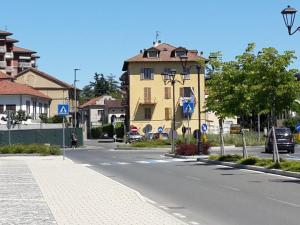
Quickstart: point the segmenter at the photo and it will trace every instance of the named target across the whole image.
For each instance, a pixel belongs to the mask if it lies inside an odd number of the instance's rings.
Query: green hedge
[[[15,144],[13,145],[8,145],[0,146],[0,154],[31,154],[50,155],[60,155],[61,153],[60,147],[56,146],[41,145],[35,144],[23,145],[19,144]]]
[[[95,139],[101,138],[103,132],[102,131],[102,127],[95,127],[91,129],[91,136],[94,140]]]
[[[112,138],[114,134],[114,128],[112,124],[106,124],[108,125],[103,125],[102,127],[102,131],[104,135],[105,133],[109,136],[107,137],[111,137]]]

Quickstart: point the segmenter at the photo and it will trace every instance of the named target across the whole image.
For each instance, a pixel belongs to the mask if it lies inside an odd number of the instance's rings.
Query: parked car
[[[278,150],[287,150],[289,154],[290,153],[294,153],[295,149],[294,137],[289,128],[284,127],[282,128],[275,128],[276,139],[278,148]],[[273,152],[273,137],[272,128],[268,133],[265,144],[265,151],[266,153],[270,153]]]
[[[128,132],[127,135],[127,140],[125,140],[129,143],[131,143],[135,141],[139,141],[143,140],[143,136],[141,135],[137,132]]]
[[[169,136],[168,133],[154,133],[150,132],[146,134],[145,137],[146,140],[155,140],[159,139],[164,140],[168,140]]]

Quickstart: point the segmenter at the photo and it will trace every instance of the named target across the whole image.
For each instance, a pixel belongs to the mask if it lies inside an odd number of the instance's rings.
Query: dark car
[[[294,137],[289,128],[275,128],[276,139],[277,143],[278,150],[285,150],[289,152],[287,153],[294,153],[295,149]],[[269,153],[273,152],[273,139],[272,128],[268,133],[268,134],[266,138],[265,149],[266,153]]]

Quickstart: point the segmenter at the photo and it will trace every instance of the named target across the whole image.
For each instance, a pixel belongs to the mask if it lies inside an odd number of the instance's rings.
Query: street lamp
[[[180,58],[182,65],[183,70],[183,74],[186,75],[188,70],[193,66],[195,66],[197,70],[198,86],[198,124],[197,141],[197,145],[198,153],[200,154],[202,151],[203,144],[201,138],[201,105],[200,100],[201,96],[200,89],[200,77],[201,67],[199,64],[193,65],[189,67],[187,67],[188,57],[187,55],[181,55]]]
[[[296,27],[298,28],[296,30],[292,32],[291,30],[294,23],[295,18],[297,10],[296,9],[289,6],[288,7],[281,11],[281,13],[283,17],[285,24],[288,29],[289,36],[290,35],[292,35],[298,31],[300,31],[300,27]]]
[[[180,80],[175,79],[176,77],[176,71],[175,69],[171,69],[165,73],[163,73],[161,74],[163,78],[164,82],[165,86],[166,85],[169,83],[171,83],[172,87],[173,97],[173,116],[171,132],[172,138],[172,148],[171,152],[174,153],[175,153],[175,124],[176,120],[175,99],[175,84],[177,83],[184,84],[184,77],[182,77],[182,81]]]
[[[77,100],[76,87],[76,83],[78,80],[76,79],[76,75],[77,71],[81,70],[79,69],[74,69],[74,102],[75,100],[74,107],[74,126],[72,127],[76,128],[77,126],[77,120],[76,116],[78,115],[76,115],[77,109]]]

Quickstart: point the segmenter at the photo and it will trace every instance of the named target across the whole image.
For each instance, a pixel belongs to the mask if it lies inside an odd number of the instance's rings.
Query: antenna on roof
[[[156,31],[156,44],[158,42],[159,38],[159,31]]]

